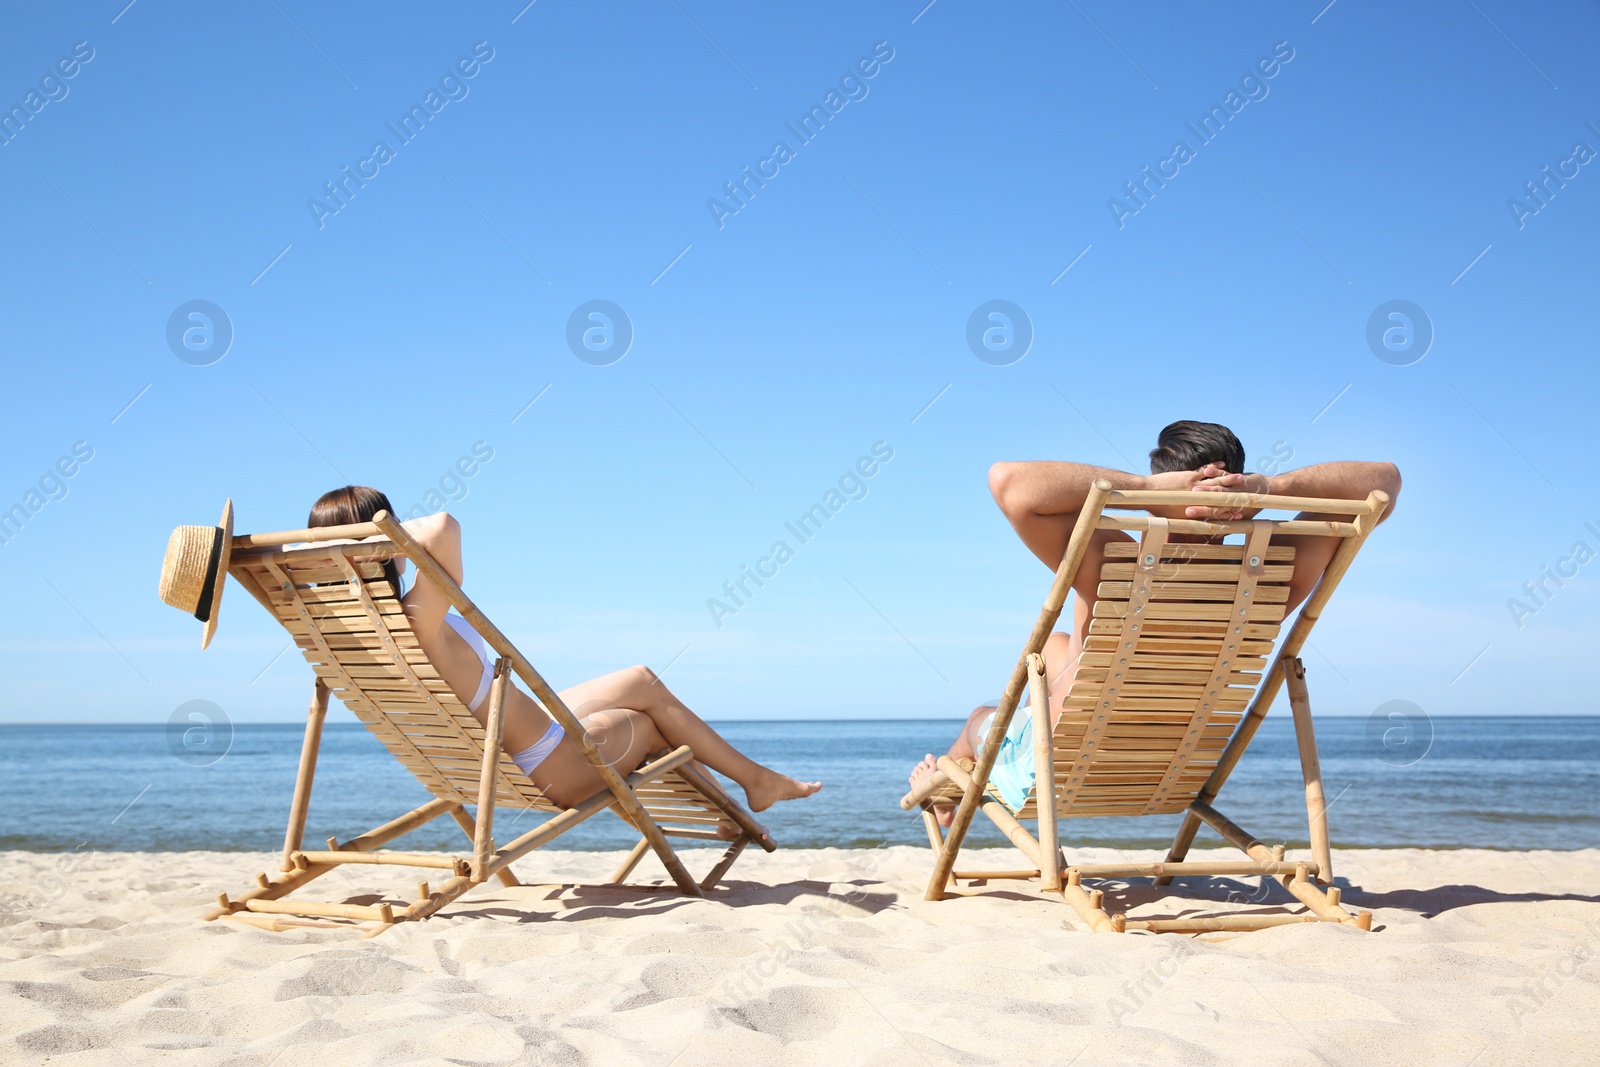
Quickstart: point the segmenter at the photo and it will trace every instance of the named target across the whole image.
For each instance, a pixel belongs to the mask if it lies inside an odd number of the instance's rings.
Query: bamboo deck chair
[[[508,886],[519,885],[510,864],[607,807],[618,809],[642,836],[610,880],[621,883],[652,848],[679,889],[694,897],[715,885],[751,841],[772,852],[777,846],[748,813],[693,763],[688,745],[655,756],[624,778],[604,759],[566,705],[525,658],[392,516],[380,511],[370,523],[234,537],[229,573],[286,627],[316,675],[279,872],[257,875],[256,886],[234,896],[223,894],[207,919],[228,916],[271,929],[364,920],[369,938],[400,922],[422,920],[493,876]],[[434,796],[428,803],[348,841],[330,838],[323,852],[301,847],[329,694],[336,695]],[[455,695],[424,655],[380,562],[401,555],[446,591],[450,601],[498,655],[489,697],[487,730]],[[500,749],[505,694],[513,672],[578,745],[606,787],[570,809],[555,805]],[[284,899],[309,882],[347,864],[401,865],[440,872],[441,885],[420,882],[414,902],[365,905]],[[445,814],[455,819],[472,843],[470,858],[382,851],[379,847]],[[728,849],[701,883],[693,881],[667,837],[715,841]],[[497,844],[492,832],[495,814],[508,806],[544,811],[552,816],[508,843]],[[375,536],[388,540],[336,545],[295,543]],[[733,831],[731,844],[718,830]]]
[[[1061,893],[1091,930],[1178,932],[1257,929],[1292,922],[1333,921],[1370,929],[1371,912],[1347,912],[1334,885],[1323,790],[1300,649],[1342,577],[1388,504],[1387,494],[1375,491],[1362,501],[1221,494],[1207,505],[1350,516],[1342,521],[1279,520],[1209,521],[1107,513],[1106,508],[1128,509],[1195,503],[1188,491],[1118,491],[1097,479],[1078,518],[1043,609],[1012,674],[974,767],[942,756],[935,773],[902,799],[904,810],[921,807],[936,860],[925,898],[937,901],[959,878],[1038,878],[1041,891]],[[1217,811],[1213,803],[1285,683],[1290,694],[1309,815],[1310,862],[1285,861],[1282,845],[1270,849]],[[1305,912],[1134,920],[1105,910],[1105,890],[1087,888],[1086,881],[1149,877],[1159,886],[1187,876],[1271,876],[1305,905]],[[1057,620],[1095,530],[1127,530],[1140,540],[1108,543],[1080,667],[1056,726],[1050,727],[1042,649]],[[1185,815],[1167,859],[1161,862],[1067,866],[1059,848],[1058,820],[1075,817],[1174,814]],[[1035,786],[1021,808],[1011,808],[990,782],[990,775],[1025,684],[1029,689],[1034,727]],[[1295,548],[1269,544],[1273,533],[1340,537],[1336,552],[1268,667],[1284,616]],[[1026,871],[956,871],[956,861],[973,816],[981,810],[1032,863]],[[1244,862],[1184,862],[1202,821],[1250,858]],[[1168,534],[1244,535],[1243,544],[1168,542]],[[948,835],[941,832],[933,808],[956,807]],[[1037,837],[1021,824],[1036,821]]]

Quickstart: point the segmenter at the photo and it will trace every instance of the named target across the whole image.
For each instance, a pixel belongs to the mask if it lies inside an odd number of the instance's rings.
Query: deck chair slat
[[[321,631],[321,637],[329,649],[334,653],[367,651],[371,652],[386,651],[394,647],[402,649],[420,649],[420,643],[411,631],[388,631],[393,641],[392,647],[379,635],[373,632],[361,632],[353,633],[338,631],[330,628]],[[308,635],[302,624],[293,626],[285,624],[291,633]]]
[[[385,662],[370,662],[356,661],[344,656],[339,656],[340,669],[348,676],[354,679],[369,679],[377,681],[402,677],[391,659]],[[426,681],[442,681],[432,664],[425,659],[417,660],[408,657],[407,661],[415,674]],[[368,661],[377,657],[366,657]]]
[[[426,706],[431,706],[428,700],[420,700],[425,692],[431,700],[437,701],[447,696],[453,698],[453,694],[446,682],[437,678],[418,679],[414,682],[408,682],[405,678],[387,677],[351,678],[367,696],[387,702],[420,701]]]
[[[1182,736],[1186,728],[1186,722],[1178,719],[1168,722],[1147,722],[1125,719],[1119,715],[1103,734],[1108,744],[1116,740],[1131,741],[1163,741]],[[1058,737],[1069,735],[1057,734]]]
[[[1208,674],[1223,644],[1220,640],[1203,650],[1195,648],[1192,643],[1163,642],[1159,637],[1144,636],[1140,637],[1130,634],[1127,638],[1118,637],[1102,650],[1087,650],[1082,662],[1092,666],[1113,666],[1119,669],[1128,669],[1136,665],[1145,665],[1175,670],[1202,670]],[[1142,615],[1124,620],[1130,623],[1139,622]],[[1151,624],[1146,620],[1140,625],[1147,627]]]
[[[1143,669],[1190,672],[1195,671],[1207,676],[1214,661],[1214,654],[1210,657],[1195,655],[1175,655],[1135,650],[1130,657],[1115,652],[1095,653],[1085,653],[1079,662],[1089,666],[1110,668],[1115,666],[1130,669]],[[1267,661],[1263,655],[1241,655],[1234,658],[1233,665],[1241,670],[1258,671],[1265,668]],[[1121,662],[1125,657],[1129,661],[1125,664]]]
[[[1188,712],[1157,709],[1119,709],[1108,715],[1108,725],[1113,726],[1132,724],[1169,725],[1187,723]],[[1100,713],[1095,709],[1076,709],[1068,708],[1062,714],[1053,732],[1052,736],[1065,738],[1084,730],[1093,716]],[[1222,713],[1215,717],[1220,721],[1225,720],[1229,713]]]
[[[459,739],[449,739],[433,737],[419,737],[413,734],[411,739],[419,754],[432,760],[439,766],[445,766],[439,761],[452,759],[474,761],[474,766],[478,766],[474,758],[473,749],[464,743],[450,744],[446,742]]]
[[[1187,717],[1194,707],[1194,699],[1143,697],[1120,695],[1113,697],[1103,693],[1093,698],[1068,698],[1067,707],[1115,708],[1118,712],[1169,712],[1182,713]],[[1248,705],[1248,696],[1237,699],[1216,698],[1218,707],[1223,710],[1241,710]]]
[[[1187,542],[1168,544],[1165,553],[1166,558],[1179,557],[1195,559],[1224,559],[1237,561],[1243,558],[1244,547],[1243,543],[1221,544],[1208,544]],[[1131,559],[1137,556],[1139,547],[1136,540],[1106,542],[1104,553],[1106,559]],[[1285,562],[1293,560],[1295,552],[1294,546],[1276,545],[1268,548],[1266,555],[1267,562]]]
[[[1247,630],[1241,635],[1234,635],[1228,621],[1163,619],[1150,621],[1144,631],[1144,639],[1184,640],[1199,641],[1217,639],[1225,635],[1241,636],[1250,640],[1276,641],[1278,626],[1274,623],[1247,623]],[[1120,621],[1091,617],[1089,634],[1098,637],[1113,635],[1120,631]]]
[[[1170,582],[1152,582],[1151,600],[1178,599],[1208,601],[1232,601],[1237,590],[1236,583]],[[1102,581],[1097,588],[1097,596],[1101,598],[1127,600],[1133,583],[1125,581]],[[1258,600],[1264,603],[1280,603],[1288,600],[1288,586],[1269,586],[1261,588]]]
[[[1121,683],[1120,692],[1125,697],[1158,697],[1194,699],[1208,692],[1204,676],[1191,684],[1163,683],[1150,683],[1128,680]],[[1069,698],[1081,696],[1095,697],[1104,691],[1104,682],[1085,683],[1080,681],[1074,684],[1068,694]],[[1253,689],[1240,689],[1237,694],[1247,700],[1253,693]],[[1170,672],[1174,674],[1200,675],[1200,672]]]
[[[365,608],[357,601],[339,600],[341,601],[323,601],[307,604],[310,614],[316,618],[345,616],[358,617],[365,614]],[[378,605],[378,611],[390,615],[400,615],[404,612],[399,602],[392,599],[387,599]]]
[[[337,566],[298,566],[290,565],[283,569],[292,575],[296,584],[324,585],[329,584],[343,584],[346,580],[346,576]],[[379,578],[384,570],[381,563],[361,563],[355,565],[363,578]]]
[[[1192,563],[1163,562],[1156,565],[1156,572],[1161,582],[1231,582],[1239,579],[1240,567],[1236,564]],[[1103,565],[1100,577],[1104,581],[1128,581],[1134,578],[1135,563],[1108,563]],[[1286,582],[1292,578],[1293,566],[1289,564],[1266,565],[1261,581]]]
[[[354,598],[345,583],[325,586],[301,588],[300,597],[307,605],[326,603],[353,602]],[[388,598],[394,596],[394,591],[388,582],[378,580],[367,583],[369,590],[374,597]],[[277,591],[271,591],[269,597],[275,603],[283,599]]]
[[[1145,607],[1144,618],[1154,619],[1231,621],[1238,617],[1253,622],[1278,622],[1285,616],[1285,610],[1282,606],[1267,604],[1255,604],[1244,609],[1245,613],[1235,612],[1230,604],[1150,601]],[[1093,617],[1119,619],[1124,617],[1128,610],[1126,601],[1097,600],[1093,609]]]
[[[1192,682],[1194,672],[1186,670],[1174,670],[1150,668],[1131,668],[1124,671],[1128,685],[1165,683],[1182,684]],[[1109,668],[1080,666],[1074,684],[1104,683],[1110,675]],[[1260,679],[1260,673],[1235,670],[1225,680],[1230,684],[1248,685],[1253,689]]]
[[[393,663],[393,652],[388,650],[357,648],[334,649],[336,661],[342,665],[355,666],[371,666],[376,665],[387,666]],[[397,638],[396,643],[405,659],[412,664],[431,666],[426,654],[418,647],[409,647]]]
[[[1125,688],[1116,693],[1101,690],[1070,695],[1063,700],[1061,706],[1070,711],[1110,711],[1114,717],[1107,722],[1114,723],[1121,717],[1134,716],[1145,719],[1154,718],[1157,713],[1168,713],[1187,723],[1197,705],[1203,701],[1210,703],[1207,693],[1196,690],[1168,696],[1155,696],[1134,691],[1130,688]],[[1218,700],[1222,703],[1248,703],[1248,697],[1223,697],[1219,695]]]
[[[393,660],[386,664],[350,663],[339,657],[334,662],[314,664],[314,669],[319,676],[327,678],[336,677],[347,678],[358,681],[362,688],[369,690],[409,690],[415,688],[407,679],[409,675],[424,683],[425,687],[435,692],[449,692],[449,687],[429,662],[406,662],[407,671],[401,671]]]
[[[403,613],[396,613],[385,617],[395,620],[381,628],[377,627],[364,612],[358,615],[318,617],[318,628],[326,637],[349,637],[355,635],[381,640],[385,634],[393,635],[411,631],[410,622]],[[300,632],[292,627],[290,632]]]
[[[709,814],[702,808],[692,808],[687,806],[682,808],[662,807],[655,816],[659,822],[688,826],[721,826],[725,821],[720,815],[714,816]]]

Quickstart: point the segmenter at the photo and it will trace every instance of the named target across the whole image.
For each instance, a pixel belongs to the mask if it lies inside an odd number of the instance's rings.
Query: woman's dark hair
[[[1230,429],[1219,424],[1184,420],[1170,423],[1160,433],[1157,447],[1150,452],[1150,473],[1156,474],[1174,471],[1195,471],[1209,463],[1217,464],[1232,474],[1244,473],[1246,459],[1243,445]]]
[[[380,509],[394,515],[394,509],[387,496],[379,490],[364,486],[346,486],[323,494],[312,506],[306,525],[312,528],[369,522]],[[391,584],[395,598],[400,596],[399,570],[393,559],[383,562],[384,577]]]

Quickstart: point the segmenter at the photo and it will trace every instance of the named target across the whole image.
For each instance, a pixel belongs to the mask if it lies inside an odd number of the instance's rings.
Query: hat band
[[[208,622],[211,614],[216,586],[216,582],[225,533],[221,527],[213,528],[213,538],[205,577],[194,614],[195,618],[202,622]]]

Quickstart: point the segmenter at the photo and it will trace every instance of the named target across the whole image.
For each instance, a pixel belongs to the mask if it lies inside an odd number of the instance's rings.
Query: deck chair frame
[[[356,554],[365,562],[404,557],[445,591],[451,604],[496,653],[473,796],[452,788],[421,751],[407,765],[436,795],[442,785],[448,793],[344,843],[329,837],[326,851],[305,850],[303,840],[324,722],[332,689],[320,672],[314,684],[278,873],[257,875],[255,886],[235,895],[221,893],[207,920],[226,916],[271,930],[365,922],[364,937],[375,936],[401,922],[424,920],[475,887],[495,877],[508,887],[520,884],[510,865],[605,808],[616,808],[640,833],[640,839],[608,881],[624,882],[647,852],[654,851],[679,891],[695,897],[717,884],[750,842],[772,852],[776,842],[710,776],[698,769],[689,746],[655,754],[634,773],[623,777],[603,756],[568,707],[526,658],[476,606],[423,547],[386,511],[365,523],[234,537],[230,574],[281,622],[283,610],[249,571],[297,542],[365,541],[338,547],[333,556],[354,589],[360,583]],[[502,751],[503,714],[511,673],[520,677],[542,709],[566,731],[604,783],[603,790],[565,810],[546,799]],[[350,864],[411,866],[445,878],[437,887],[420,881],[412,904],[360,904],[284,899],[314,879]],[[380,850],[385,844],[448,814],[472,842],[470,858]],[[359,600],[381,647],[372,652],[375,664],[392,660],[419,690],[431,684],[435,707],[448,688],[436,679],[419,681],[413,669],[419,656],[403,657],[385,618],[404,624],[403,616],[379,614],[379,606],[363,591]],[[533,801],[553,816],[507,844],[497,844],[492,831],[496,812],[508,799]],[[693,880],[668,840],[669,834],[726,843],[726,851],[702,882]],[[320,632],[289,580],[284,585],[312,636]],[[717,835],[718,824],[738,830],[731,843]],[[674,821],[666,830],[651,812],[652,807]],[[325,638],[309,636],[308,644],[325,646]],[[330,652],[322,647],[324,674]],[[456,780],[464,772],[456,759]]]
[[[1248,930],[1289,923],[1330,920],[1370,930],[1371,913],[1346,911],[1333,881],[1325,802],[1304,667],[1298,655],[1322,611],[1390,501],[1380,490],[1359,501],[1220,493],[1206,504],[1241,510],[1269,509],[1350,516],[1338,521],[1298,519],[1222,521],[1154,518],[1147,515],[1107,514],[1107,508],[1138,509],[1194,503],[1187,491],[1119,491],[1097,478],[1079,514],[1043,608],[1007,684],[975,766],[940,757],[937,771],[901,800],[906,811],[920,806],[936,861],[924,898],[938,901],[961,879],[1036,879],[1042,892],[1059,893],[1091,929],[1102,932]],[[1067,866],[1059,843],[1060,804],[1054,788],[1041,797],[1038,785],[1058,781],[1042,650],[1059,617],[1096,530],[1148,533],[1155,523],[1179,534],[1262,536],[1263,547],[1272,533],[1329,536],[1342,539],[1314,590],[1304,602],[1194,799],[1184,808],[1182,825],[1164,862]],[[1216,810],[1212,804],[1262,722],[1280,688],[1289,690],[1304,783],[1312,860],[1286,862],[1282,844],[1269,848]],[[1257,876],[1274,878],[1305,906],[1303,914],[1231,914],[1206,917],[1132,920],[1105,910],[1105,891],[1084,884],[1105,879],[1152,878],[1157,886],[1185,876]],[[1035,792],[1030,796],[1037,837],[990,788],[991,773],[1024,687],[1028,686],[1034,726]],[[981,810],[1032,863],[1028,870],[957,871],[956,862],[973,818]],[[1185,861],[1202,821],[1248,857],[1248,861]],[[1181,776],[1181,759],[1174,757],[1174,769],[1149,796],[1144,813],[1156,808]],[[932,808],[960,796],[949,832],[942,832]],[[1209,717],[1196,714],[1184,744],[1199,742]],[[1087,746],[1079,747],[1078,762],[1085,760]]]

